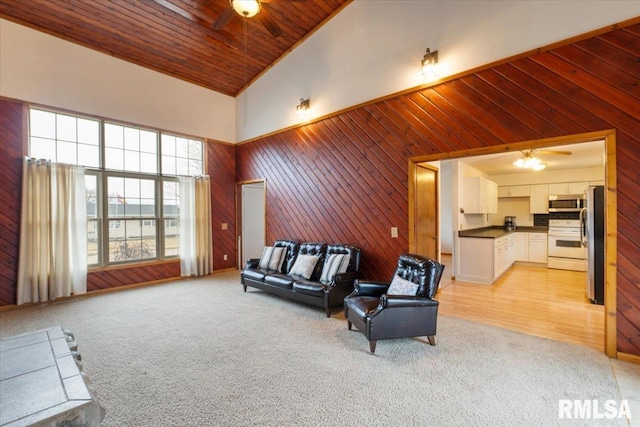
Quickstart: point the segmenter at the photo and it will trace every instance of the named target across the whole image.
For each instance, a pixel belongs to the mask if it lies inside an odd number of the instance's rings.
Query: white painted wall
[[[547,1],[543,0],[502,1],[440,0],[356,0],[235,99],[120,60],[4,20],[0,19],[0,96],[22,100],[228,142],[242,141],[298,124],[295,108],[301,97],[311,99],[311,119],[422,84],[419,63],[427,47],[439,51],[440,75],[444,77],[640,15],[640,0]]]
[[[454,74],[640,15],[640,1],[597,0],[583,1],[574,0],[554,1],[537,0],[505,1],[500,0],[486,1],[356,0],[236,98],[237,138],[242,141],[298,124],[295,108],[301,97],[310,99],[311,111],[310,118],[318,117],[421,84],[420,61],[427,47],[439,51],[439,63],[442,77]]]
[[[231,97],[170,77],[8,21],[0,19],[0,96],[41,104],[162,129],[194,136],[214,139],[226,142],[235,142],[235,99]]]

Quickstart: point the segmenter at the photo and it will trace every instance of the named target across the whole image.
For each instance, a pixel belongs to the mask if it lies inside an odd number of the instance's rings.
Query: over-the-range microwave
[[[549,195],[549,212],[574,212],[582,210],[586,206],[585,202],[584,195],[578,195],[575,194],[571,195]]]

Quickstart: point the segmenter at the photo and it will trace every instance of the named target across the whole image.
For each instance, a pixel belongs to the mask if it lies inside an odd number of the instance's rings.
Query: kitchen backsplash
[[[549,215],[547,214],[534,214],[534,226],[543,226],[548,227],[549,223]]]

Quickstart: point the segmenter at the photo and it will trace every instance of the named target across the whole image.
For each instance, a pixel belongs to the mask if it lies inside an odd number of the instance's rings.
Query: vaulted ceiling
[[[263,10],[253,18],[244,18],[230,10],[230,0],[0,0],[0,17],[7,19],[139,65],[232,96],[237,95],[244,87],[319,26],[339,12],[350,0],[261,0]]]

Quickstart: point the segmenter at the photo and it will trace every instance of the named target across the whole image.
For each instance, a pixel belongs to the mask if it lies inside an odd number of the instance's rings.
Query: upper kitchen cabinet
[[[548,214],[549,192],[549,185],[545,184],[530,185],[530,197],[529,201],[530,205],[530,214]]]
[[[548,185],[548,190],[550,195],[555,195],[578,194],[583,194],[586,190],[589,185],[589,182],[569,182],[567,183],[556,183]]]
[[[530,185],[517,185],[515,186],[498,186],[498,198],[517,197],[530,197]]]
[[[463,198],[463,203],[462,208],[465,214],[476,214],[497,213],[498,210],[497,195],[498,188],[496,183],[479,176],[464,177]]]

